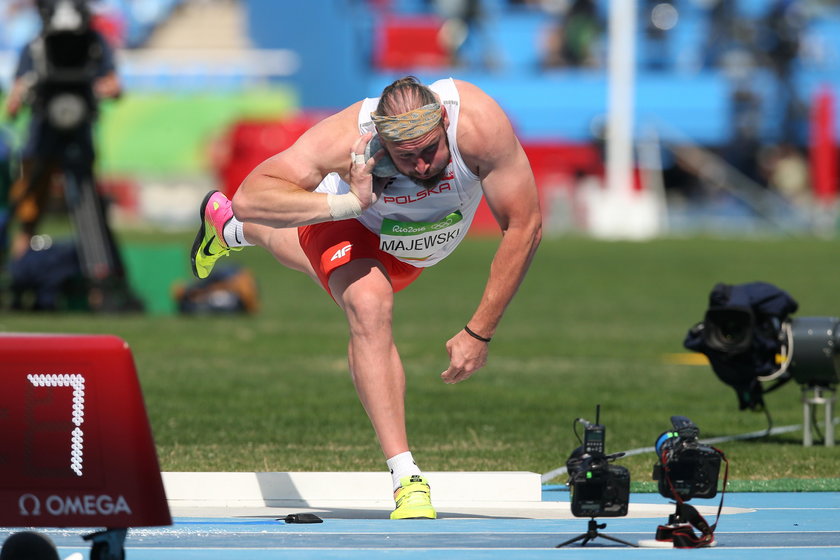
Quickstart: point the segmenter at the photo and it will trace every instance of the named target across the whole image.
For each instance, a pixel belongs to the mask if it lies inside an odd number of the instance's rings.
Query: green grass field
[[[799,316],[840,314],[837,273],[840,242],[815,239],[732,240],[710,239],[671,239],[640,243],[561,238],[545,240],[524,284],[493,339],[488,366],[465,383],[449,386],[438,380],[448,361],[443,343],[464,325],[478,302],[496,243],[495,239],[469,239],[450,259],[431,269],[396,299],[395,334],[408,376],[408,424],[415,457],[424,470],[524,470],[545,473],[563,465],[577,443],[572,427],[575,417],[594,419],[595,406],[600,403],[609,453],[652,445],[677,413],[697,422],[705,438],[766,429],[764,414],[739,411],[734,390],[720,382],[708,366],[676,365],[665,358],[684,351],[681,344],[688,328],[703,317],[709,291],[716,282],[769,281],[790,292],[800,302]],[[261,288],[263,310],[255,316],[224,317],[45,315],[3,314],[0,325],[3,331],[82,333],[111,333],[123,337],[133,349],[163,471],[379,471],[385,464],[345,367],[346,329],[341,311],[307,277],[281,268],[259,249],[250,249],[230,259],[255,271]],[[837,467],[840,447],[803,447],[801,430],[763,439],[719,444],[730,460],[733,489],[840,490]],[[800,388],[793,382],[766,397],[776,427],[802,423]],[[653,490],[650,471],[655,458],[652,452],[623,459],[638,490]],[[188,248],[192,234],[125,234],[125,243],[175,243]]]

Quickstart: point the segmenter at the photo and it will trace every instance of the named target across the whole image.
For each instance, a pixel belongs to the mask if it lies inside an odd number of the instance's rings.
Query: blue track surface
[[[716,534],[717,547],[691,552],[670,549],[633,548],[599,537],[582,547],[577,542],[558,550],[555,546],[587,531],[586,518],[566,520],[477,518],[424,521],[393,521],[382,519],[326,519],[321,524],[290,524],[271,518],[176,518],[173,527],[131,529],[125,544],[127,560],[227,560],[369,558],[429,559],[450,558],[469,560],[476,558],[513,559],[537,559],[561,556],[566,557],[611,558],[618,554],[630,558],[669,558],[689,554],[718,558],[755,558],[768,559],[805,557],[809,559],[840,558],[840,493],[740,493],[726,495],[724,505],[756,510],[752,512],[722,516]],[[598,521],[607,524],[602,533],[632,543],[653,538],[657,526],[667,519],[602,518]],[[90,551],[80,536],[92,532],[78,529],[39,529],[55,540],[62,558],[79,551],[87,559]],[[668,503],[656,494],[632,494],[631,503]],[[548,489],[544,493],[544,501],[568,500],[568,493]],[[716,500],[694,500],[699,505],[718,505]],[[14,531],[0,529],[0,540]]]

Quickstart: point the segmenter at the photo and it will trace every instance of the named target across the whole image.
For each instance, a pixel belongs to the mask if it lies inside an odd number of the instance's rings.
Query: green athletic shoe
[[[224,226],[233,216],[231,201],[220,191],[215,190],[209,192],[205,197],[200,208],[200,227],[191,250],[191,264],[193,274],[200,279],[208,278],[216,262],[220,257],[227,256],[231,250],[238,251],[242,249],[241,247],[229,247],[225,241],[223,234]]]
[[[409,477],[404,477],[400,479],[401,486],[397,491],[395,498],[396,504],[396,508],[390,515],[391,519],[436,519],[436,512],[431,503],[430,494],[430,487],[426,479],[419,475],[413,475]]]

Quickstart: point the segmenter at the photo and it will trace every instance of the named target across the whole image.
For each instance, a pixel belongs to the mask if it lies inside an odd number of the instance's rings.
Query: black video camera
[[[763,394],[770,392],[792,379],[805,386],[832,387],[840,382],[840,317],[790,317],[798,308],[798,303],[784,290],[766,282],[753,282],[739,285],[716,284],[709,296],[709,305],[703,321],[693,326],[686,335],[684,346],[707,356],[716,376],[735,390],[740,409],[764,410]],[[775,384],[765,388],[762,383],[771,381]]]
[[[105,55],[101,37],[91,26],[89,7],[86,0],[39,0],[38,5],[43,29],[31,48],[35,72],[32,95],[33,110],[45,116],[48,123],[55,129],[64,131],[73,130],[94,120],[97,110],[97,102],[93,87],[101,60]]]
[[[698,441],[700,430],[691,420],[683,416],[672,416],[671,420],[674,430],[662,433],[657,440],[655,446],[658,461],[653,468],[653,480],[658,481],[658,491],[664,497],[687,501],[694,497],[705,498],[712,498],[716,495],[722,455],[719,451]]]
[[[577,517],[619,517],[627,515],[630,489],[630,474],[627,468],[610,463],[625,454],[621,453],[609,455],[604,454],[605,428],[596,417],[596,423],[592,424],[579,417],[575,422],[585,425],[583,444],[574,451],[568,459],[566,464],[569,477],[568,485],[570,489],[572,514]],[[600,405],[595,416],[600,416]]]

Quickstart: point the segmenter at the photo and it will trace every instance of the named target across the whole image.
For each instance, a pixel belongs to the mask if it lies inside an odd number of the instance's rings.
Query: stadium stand
[[[129,91],[167,93],[238,90],[263,85],[292,86],[304,115],[343,106],[347,100],[373,95],[400,74],[412,73],[426,80],[451,75],[470,80],[489,91],[508,112],[541,177],[576,175],[560,161],[579,161],[579,153],[595,154],[603,133],[607,94],[608,0],[555,2],[536,0],[478,0],[479,9],[456,60],[440,41],[446,17],[435,0],[357,0],[333,3],[316,2],[301,10],[288,10],[277,0],[98,0],[98,11],[122,46],[124,80]],[[830,103],[840,88],[840,6],[823,0],[676,0],[661,2],[638,0],[635,131],[637,138],[654,128],[662,142],[676,145],[690,143],[712,152],[738,167],[745,149],[754,151],[750,169],[738,168],[751,178],[767,171],[757,168],[764,145],[794,144],[807,161],[812,102],[820,95]],[[220,3],[236,7],[243,13],[243,36],[234,46],[218,32],[209,32],[209,43],[189,54],[200,60],[179,61],[172,51],[150,63],[145,57],[149,46],[159,46],[164,30],[207,28],[194,13]],[[590,58],[585,64],[564,63],[545,65],[547,50],[566,33],[566,7],[588,4],[598,25],[587,39]],[[7,81],[17,47],[35,30],[31,11],[24,9],[29,0],[9,0],[0,10],[0,70]],[[243,131],[266,126],[257,136],[270,138],[280,126],[295,129],[299,121],[285,122],[280,113],[275,121],[235,123],[226,135],[245,162],[261,156],[264,145],[251,141]],[[795,55],[786,67],[776,27],[781,21],[795,40]],[[840,130],[840,111],[822,111],[835,130]],[[652,9],[670,5],[669,18],[656,22]],[[674,155],[663,154],[663,165],[675,165]],[[183,34],[188,46],[196,43],[195,35]],[[785,16],[774,22],[772,9]],[[324,87],[325,79],[342,87]]]
[[[344,96],[367,95],[396,72],[456,74],[488,85],[510,108],[524,137],[543,138],[548,135],[568,140],[583,140],[591,138],[591,120],[604,112],[606,34],[593,38],[597,64],[596,68],[542,67],[547,35],[562,21],[563,14],[549,9],[551,2],[500,0],[480,0],[482,29],[480,40],[472,41],[457,67],[451,65],[439,40],[443,19],[432,0],[354,0],[345,13],[335,8],[337,23],[324,21],[324,29],[356,28],[339,40],[352,43],[352,49],[367,77],[349,85]],[[725,60],[710,60],[709,40],[720,37],[710,3],[691,0],[673,2],[678,14],[675,25],[652,40],[645,11],[649,3],[639,0],[640,20],[637,29],[638,118],[661,120],[703,145],[724,145],[729,139],[733,108],[730,98],[734,80]],[[334,56],[337,43],[328,37],[304,42],[305,30],[295,29],[298,16],[286,13],[281,3],[259,0],[240,0],[247,11],[245,48],[294,51],[304,63],[295,76],[275,76],[288,82],[316,80],[336,69],[324,66],[308,78],[306,66],[321,65],[329,57],[313,58],[312,50],[333,51],[336,68],[347,55]],[[802,55],[794,61],[793,81],[799,98],[808,101],[823,83],[836,84],[840,59],[840,9],[823,2],[801,2],[809,8],[807,24],[802,30]],[[219,2],[203,0],[96,0],[95,4],[102,28],[126,50],[142,52],[184,6],[195,6],[194,13]],[[0,21],[0,51],[7,61],[37,30],[38,22],[27,0],[10,0],[3,5]],[[784,107],[777,97],[761,53],[752,52],[755,82],[762,84],[763,122],[778,122]],[[768,0],[731,0],[739,25],[757,35],[765,26],[768,9],[776,3]],[[162,63],[159,80],[144,66],[142,80],[134,85],[129,64],[126,79],[130,86],[175,90],[188,87],[189,80],[164,78],[173,71]],[[189,73],[190,79],[204,88],[215,84],[201,76],[213,73],[214,55]],[[760,47],[729,44],[724,36],[719,47],[741,54]],[[608,0],[593,0],[604,26]],[[194,18],[181,28],[207,28],[207,23]],[[229,87],[248,87],[248,81],[233,77]],[[484,66],[486,50],[495,63],[491,69]],[[276,33],[277,22],[283,22],[284,33]],[[301,103],[307,109],[310,97],[302,96]],[[253,73],[253,68],[242,68],[241,74]],[[291,45],[284,37],[291,36],[297,42]],[[764,124],[765,133],[772,131],[772,125]],[[329,18],[329,9],[318,17]]]

